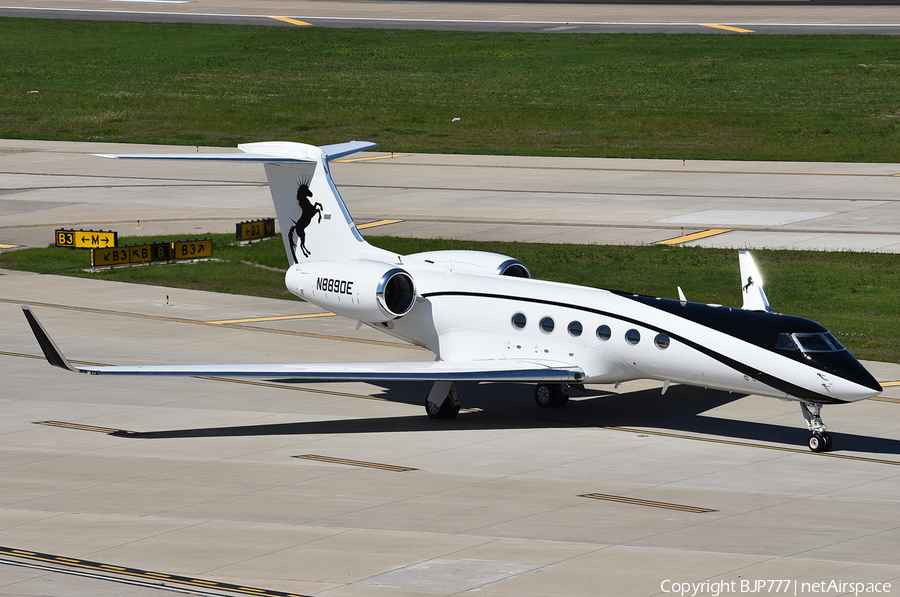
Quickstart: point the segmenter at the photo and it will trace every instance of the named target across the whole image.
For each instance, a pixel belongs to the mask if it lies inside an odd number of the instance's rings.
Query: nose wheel
[[[820,415],[822,405],[818,404],[809,404],[802,401],[800,404],[801,412],[807,422],[808,427],[811,434],[808,440],[808,445],[811,451],[816,452],[826,452],[832,450],[833,442],[831,435],[827,433],[825,424],[823,423]]]
[[[833,440],[832,439],[831,435],[826,432],[818,433],[820,432],[813,432],[808,439],[808,445],[811,451],[816,452],[826,452],[831,450]]]

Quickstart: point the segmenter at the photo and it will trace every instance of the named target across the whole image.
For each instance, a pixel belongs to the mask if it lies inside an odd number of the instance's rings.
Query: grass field
[[[681,286],[690,301],[741,306],[737,251],[699,248],[648,246],[636,247],[429,240],[386,237],[369,237],[371,243],[399,254],[441,249],[471,249],[497,252],[521,259],[538,278],[677,299],[677,286]],[[774,310],[809,318],[826,326],[859,358],[900,363],[897,339],[900,335],[900,303],[896,299],[896,289],[900,283],[900,254],[822,253],[807,251],[754,251],[754,256],[766,280],[766,290]],[[84,271],[89,265],[88,251],[55,248],[22,250],[0,254],[0,267],[119,281],[280,298],[295,298],[285,290],[283,271],[288,265],[280,237],[247,246],[233,245],[233,235],[209,235],[213,240],[216,261],[177,265],[124,268],[95,272]],[[137,237],[120,239],[121,244],[175,239]]]
[[[0,137],[13,138],[230,145],[245,141],[290,140],[324,144],[359,138],[376,142],[385,150],[459,153],[722,159],[850,161],[896,161],[900,155],[900,46],[892,36],[574,35],[398,31],[0,19]]]

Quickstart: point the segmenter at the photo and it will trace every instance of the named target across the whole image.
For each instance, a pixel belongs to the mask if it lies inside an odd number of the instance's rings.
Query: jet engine
[[[447,250],[418,253],[406,256],[406,260],[420,260],[431,264],[442,265],[454,271],[474,274],[493,275],[500,275],[525,278],[530,278],[531,274],[527,267],[520,261],[505,255],[490,252],[459,250]]]
[[[285,274],[285,284],[290,292],[334,313],[362,321],[375,322],[397,319],[407,314],[415,304],[416,292],[414,280],[408,272],[397,266],[375,261],[356,260],[352,261],[330,261],[310,262],[294,265]]]

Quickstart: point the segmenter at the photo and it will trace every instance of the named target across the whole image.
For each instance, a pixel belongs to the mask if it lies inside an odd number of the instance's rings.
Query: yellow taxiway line
[[[674,245],[710,237],[732,231],[731,229],[711,229],[666,240],[653,243],[659,245]]]
[[[360,467],[371,468],[396,472],[405,472],[418,470],[414,468],[360,461],[325,456],[309,454],[295,456],[295,458],[301,459],[312,460],[321,462],[346,465]]]
[[[651,501],[628,497],[594,493],[584,494],[580,497],[624,503],[645,506],[675,510],[697,513],[701,513],[716,512],[713,509],[691,506]]]
[[[301,26],[311,26],[311,24],[309,23],[286,17],[270,16],[269,18],[285,22],[291,24]]]
[[[86,576],[103,580],[111,580],[110,574],[116,575],[120,578],[125,577],[154,581],[152,588],[161,588],[174,589],[173,585],[202,587],[215,590],[224,593],[257,595],[265,597],[307,597],[302,595],[280,591],[205,580],[172,574],[165,574],[133,568],[125,567],[31,551],[22,550],[6,547],[0,547],[0,556],[7,556],[32,561],[43,562],[55,565],[57,567],[47,567],[42,569],[63,572],[70,568],[106,573],[108,575],[88,575]],[[170,584],[160,587],[160,581]],[[60,564],[68,568],[59,568]],[[202,593],[207,596],[212,593]]]
[[[285,316],[278,316],[255,318],[232,320],[212,321],[206,322],[207,324],[220,325],[228,324],[249,323],[269,321],[304,319],[327,317],[335,316],[335,313],[326,312],[321,313],[316,313]]]
[[[400,222],[403,220],[381,220],[377,221],[368,223],[360,225],[357,225],[357,229],[359,230],[381,226]]]
[[[353,162],[374,160],[383,159],[392,159],[396,157],[405,157],[406,154],[395,154],[391,153],[390,155],[375,156],[355,158],[342,160],[335,160],[336,162],[341,163],[346,163]]]
[[[746,33],[754,32],[753,30],[749,30],[740,28],[723,25],[713,24],[698,24],[701,26],[714,28],[726,30],[735,32]]]

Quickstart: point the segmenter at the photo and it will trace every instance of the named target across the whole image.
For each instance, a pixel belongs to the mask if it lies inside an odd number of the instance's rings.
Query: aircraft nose
[[[840,378],[841,382],[834,386],[840,400],[855,401],[871,398],[881,393],[883,389],[867,369],[851,354],[847,350],[837,353],[823,354],[818,356],[826,358],[815,359],[826,373]]]

